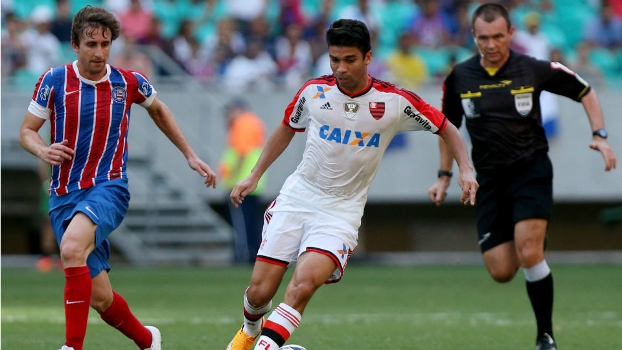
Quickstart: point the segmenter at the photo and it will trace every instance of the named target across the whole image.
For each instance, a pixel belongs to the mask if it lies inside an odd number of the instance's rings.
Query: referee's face
[[[500,67],[508,60],[510,47],[514,29],[513,27],[508,28],[508,24],[504,18],[500,16],[491,22],[486,22],[483,18],[479,17],[475,20],[472,33],[481,54],[481,63],[485,68]]]

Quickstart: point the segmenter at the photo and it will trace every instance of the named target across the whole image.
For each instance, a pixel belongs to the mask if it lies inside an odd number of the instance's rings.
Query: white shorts
[[[338,266],[325,283],[334,283],[340,280],[345,269],[349,258],[356,248],[358,239],[358,231],[345,221],[320,211],[313,211],[307,206],[302,203],[293,201],[280,196],[272,202],[265,212],[261,244],[257,256],[257,260],[279,265],[286,267],[295,262],[302,253],[309,251],[313,251],[327,256],[334,260]]]

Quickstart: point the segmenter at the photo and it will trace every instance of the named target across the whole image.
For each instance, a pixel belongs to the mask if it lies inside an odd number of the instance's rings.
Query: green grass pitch
[[[340,283],[322,287],[311,301],[303,317],[300,327],[288,342],[300,344],[311,350],[349,349],[353,350],[410,349],[440,350],[535,349],[535,323],[525,290],[524,279],[521,272],[511,283],[499,284],[492,281],[482,266],[473,265],[397,267],[367,265],[352,261]],[[241,324],[243,294],[252,270],[246,267],[192,268],[141,268],[120,266],[113,268],[110,275],[113,287],[127,299],[133,311],[144,323],[159,327],[162,332],[164,350],[204,349],[224,349]],[[556,290],[554,320],[556,340],[562,350],[622,349],[622,271],[620,265],[553,265]],[[2,269],[1,347],[8,350],[37,349],[58,350],[64,341],[63,278],[62,272],[39,273],[33,269]],[[107,325],[91,310],[85,345],[85,350],[136,349],[132,342]],[[285,282],[274,302],[281,302]]]

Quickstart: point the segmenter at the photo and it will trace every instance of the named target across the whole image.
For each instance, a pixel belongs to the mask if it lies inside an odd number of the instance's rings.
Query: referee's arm
[[[594,89],[591,89],[581,100],[588,117],[592,132],[593,131],[604,128],[604,119],[602,109],[596,93]],[[593,136],[591,141],[589,147],[595,150],[600,151],[605,162],[605,171],[609,171],[617,167],[617,161],[615,153],[608,143],[607,139],[599,136]]]

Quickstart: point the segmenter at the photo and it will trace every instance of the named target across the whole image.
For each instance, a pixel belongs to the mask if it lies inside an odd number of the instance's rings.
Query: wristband
[[[446,176],[451,178],[453,176],[453,172],[444,170],[439,170],[437,175],[438,177],[439,178],[443,176]]]

